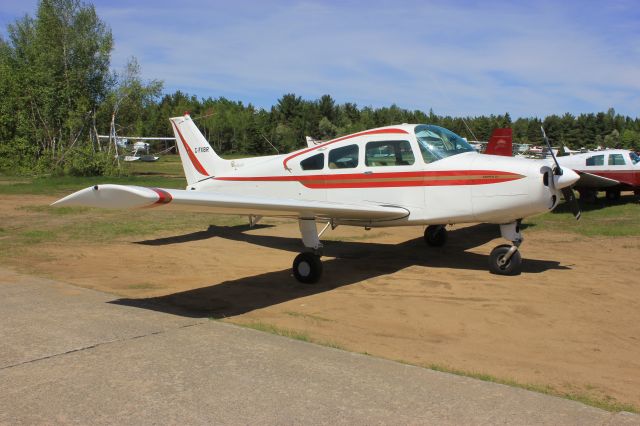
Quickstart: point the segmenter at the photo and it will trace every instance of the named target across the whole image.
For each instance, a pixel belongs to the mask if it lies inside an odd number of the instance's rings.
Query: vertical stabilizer
[[[483,152],[486,154],[506,156],[513,156],[512,143],[512,128],[496,128],[493,132],[490,138],[485,151]]]
[[[170,118],[176,139],[176,142],[187,181],[189,185],[220,173],[222,169],[226,168],[227,161],[218,156],[199,130],[189,115],[186,114],[181,117]]]

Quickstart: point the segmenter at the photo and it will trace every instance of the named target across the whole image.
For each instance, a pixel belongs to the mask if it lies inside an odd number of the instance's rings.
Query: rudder
[[[170,118],[176,139],[176,142],[187,181],[189,185],[205,179],[220,173],[221,169],[225,168],[228,162],[217,155],[211,146],[199,130],[189,115],[185,114],[185,116]]]

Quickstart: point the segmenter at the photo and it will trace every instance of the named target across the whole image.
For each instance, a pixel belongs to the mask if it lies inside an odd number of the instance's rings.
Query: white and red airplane
[[[558,158],[559,163],[564,167],[571,168],[580,174],[580,179],[575,185],[576,189],[581,193],[579,198],[594,201],[598,191],[605,190],[607,199],[614,200],[619,199],[622,190],[633,190],[636,195],[640,195],[640,157],[633,151],[618,149],[608,149],[606,150],[575,154]]]
[[[609,149],[582,153],[566,149],[564,150],[573,154],[566,156],[558,157],[557,161],[560,166],[572,169],[579,174],[580,178],[573,186],[579,191],[581,200],[595,201],[598,191],[606,191],[607,198],[611,200],[619,199],[622,191],[632,190],[636,195],[640,195],[640,156],[632,151],[620,149]],[[512,131],[508,128],[503,129],[495,129],[484,153],[507,156],[512,156]],[[539,152],[543,152],[544,148],[539,148]],[[554,153],[553,149],[545,151]]]
[[[433,125],[404,124],[378,128],[345,136],[287,154],[226,161],[217,155],[188,114],[171,120],[188,185],[185,190],[152,188],[106,184],[86,188],[57,201],[54,206],[77,205],[110,208],[168,207],[175,205],[206,207],[215,212],[247,215],[252,226],[263,216],[297,218],[305,250],[293,261],[293,273],[297,280],[307,283],[317,282],[322,272],[320,235],[330,226],[348,225],[368,228],[419,225],[427,225],[423,236],[429,245],[440,246],[446,242],[446,224],[486,222],[500,225],[501,235],[513,244],[496,246],[489,258],[490,272],[505,275],[518,274],[521,269],[521,258],[518,248],[523,240],[519,224],[524,217],[545,213],[556,207],[561,193],[575,202],[570,186],[580,178],[575,172],[548,161],[479,154],[463,139],[449,130]],[[327,224],[319,236],[316,222]]]

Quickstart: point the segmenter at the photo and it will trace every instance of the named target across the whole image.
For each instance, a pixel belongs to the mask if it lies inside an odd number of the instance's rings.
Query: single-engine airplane
[[[570,167],[580,174],[580,180],[574,185],[580,194],[580,198],[594,202],[598,191],[606,191],[606,199],[615,200],[619,199],[622,190],[633,190],[636,195],[640,195],[640,157],[633,151],[618,149],[608,149],[606,150],[575,154],[558,158],[559,163],[564,167]]]
[[[596,199],[598,191],[606,191],[606,199],[615,200],[619,199],[622,190],[632,190],[636,195],[640,195],[640,156],[632,151],[620,149],[609,149],[582,153],[565,148],[564,151],[572,154],[556,158],[559,165],[573,170],[579,174],[580,178],[573,186],[580,194],[580,199],[592,202]],[[506,156],[512,156],[512,146],[511,129],[496,129],[492,135],[485,153]],[[554,153],[553,149],[547,149],[546,152]]]
[[[188,115],[171,119],[188,185],[185,190],[166,189],[106,184],[86,188],[52,203],[57,206],[76,205],[109,208],[169,207],[175,205],[205,207],[215,212],[248,215],[250,225],[254,225],[264,216],[297,218],[304,250],[293,261],[293,274],[299,282],[310,283],[318,281],[322,273],[321,255],[323,246],[319,238],[327,228],[342,225],[359,226],[367,228],[418,225],[427,225],[423,237],[430,246],[442,246],[447,240],[446,224],[485,222],[499,224],[502,237],[512,243],[495,247],[489,258],[489,270],[495,274],[512,275],[521,272],[521,256],[518,249],[523,240],[519,224],[524,217],[544,213],[556,207],[562,193],[574,203],[576,218],[580,215],[570,186],[580,178],[572,170],[547,161],[515,158],[477,153],[465,140],[447,129],[433,125],[402,124],[373,129],[341,137],[287,154],[225,161],[217,155]],[[320,235],[317,230],[317,221],[326,224]]]

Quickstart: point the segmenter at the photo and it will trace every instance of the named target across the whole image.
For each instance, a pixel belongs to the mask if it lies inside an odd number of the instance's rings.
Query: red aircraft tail
[[[493,131],[486,148],[484,152],[486,154],[506,156],[512,156],[512,128],[498,128]]]

